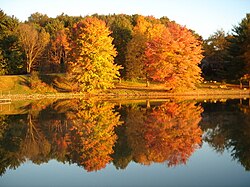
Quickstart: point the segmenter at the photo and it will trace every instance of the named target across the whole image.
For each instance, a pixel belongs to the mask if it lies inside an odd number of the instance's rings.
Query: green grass
[[[166,88],[164,84],[155,83],[151,83],[149,87],[146,87],[146,84],[142,82],[140,83],[136,83],[128,81],[123,81],[120,83],[116,83],[116,88],[112,90],[109,90],[108,93],[116,95],[116,97],[124,97],[122,96],[129,97],[131,96],[146,97],[164,98],[169,97],[190,98],[194,99],[199,98],[230,98],[249,97],[250,93],[250,91],[247,84],[246,86],[245,84],[245,89],[240,89],[239,85],[235,84],[229,84],[217,82],[206,82],[199,84],[198,84],[196,89],[192,89],[176,92],[172,92],[167,88]]]
[[[10,75],[6,76],[0,76],[0,95],[13,94],[31,94],[35,91],[30,88],[30,75]],[[43,75],[42,74],[41,79],[43,83],[44,81],[45,85],[52,86],[57,79],[62,76],[61,74],[55,75],[57,74],[52,74],[50,75]],[[44,86],[43,84],[42,86]]]
[[[32,93],[32,91],[29,86],[29,76],[27,75],[13,75],[9,76],[0,76],[0,88],[1,94],[27,94]]]
[[[208,82],[197,85],[197,89],[186,90],[182,92],[172,93],[164,84],[156,83],[152,83],[147,87],[145,82],[141,81],[141,82],[126,81],[122,80],[121,82],[117,81],[115,83],[115,88],[106,90],[106,91],[101,90],[92,95],[107,97],[125,97],[155,97],[162,96],[160,97],[183,96],[195,96],[199,95],[208,96],[221,95],[219,96],[229,95],[233,96],[244,95],[249,96],[249,90],[248,85],[245,85],[245,90],[239,88],[239,85],[233,84],[229,84],[217,82]],[[12,76],[0,76],[0,96],[13,95],[32,95],[36,92],[29,87],[30,83],[30,75],[14,75]],[[58,96],[64,94],[66,94],[62,96],[66,98],[72,88],[72,86],[66,81],[65,74],[52,74],[48,75],[42,75],[41,78],[43,82],[50,86],[53,86],[57,91]],[[48,96],[56,93],[45,92],[43,93],[39,93],[43,96],[50,97]]]

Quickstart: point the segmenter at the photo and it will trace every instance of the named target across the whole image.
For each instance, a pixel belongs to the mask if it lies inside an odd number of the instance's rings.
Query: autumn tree
[[[69,51],[70,50],[68,37],[66,32],[68,31],[65,29],[61,29],[63,30],[58,30],[55,34],[55,36],[51,38],[50,42],[48,46],[48,59],[50,66],[49,66],[52,72],[65,72],[66,68],[67,59],[67,55]]]
[[[126,77],[130,79],[150,79],[156,81],[165,83],[168,88],[175,89],[194,88],[196,83],[198,83],[201,79],[201,71],[198,66],[202,58],[201,42],[191,31],[186,28],[179,25],[174,22],[170,22],[167,18],[157,19],[153,17],[148,17],[138,16],[137,21],[132,34],[132,38],[127,47],[128,49],[126,59]]]
[[[198,66],[200,63],[203,56],[202,55],[201,43],[188,29],[177,24],[172,22],[173,23],[169,23],[167,28],[162,27],[158,35],[154,35],[146,42],[147,46],[145,52],[146,57],[144,61],[146,68],[145,68],[147,73],[153,80],[165,83],[167,87],[177,90],[188,88],[194,88],[196,83],[199,83],[201,79],[201,71]]]
[[[138,16],[137,20],[136,21],[136,25],[133,29],[132,35],[132,39],[128,43],[127,47],[126,62],[126,78],[129,79],[141,79],[141,78],[145,79],[146,76],[143,63],[145,56],[144,54],[146,46],[147,38],[147,34],[146,36],[147,29],[152,25],[142,16]]]
[[[166,26],[171,22],[169,18],[165,16],[164,16],[160,18],[160,22]]]
[[[32,24],[20,24],[18,28],[19,38],[19,40],[24,51],[26,56],[26,65],[27,73],[30,73],[34,65],[42,54],[45,48],[49,41],[49,34],[43,29],[42,28],[39,32]]]
[[[112,43],[112,38],[109,36],[110,32],[103,21],[99,20],[96,18],[89,17],[75,24],[75,25],[72,31],[72,45],[70,65],[69,73],[73,83],[77,84],[80,91],[90,91],[96,89],[104,89],[113,87],[113,80],[119,76],[119,71],[118,71],[121,67],[114,64],[114,58],[117,54],[115,49]]]

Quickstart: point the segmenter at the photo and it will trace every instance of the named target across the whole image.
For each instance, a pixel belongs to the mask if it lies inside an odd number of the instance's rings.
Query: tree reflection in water
[[[40,107],[32,105],[31,104],[29,113],[21,116],[21,115],[5,117],[1,117],[1,125],[2,129],[0,138],[0,151],[1,175],[5,172],[6,168],[19,166],[23,162],[27,160],[32,160],[32,162],[38,164],[49,161],[51,159],[56,159],[63,162],[76,163],[80,166],[82,166],[88,171],[95,171],[105,167],[112,159],[110,155],[113,153],[113,148],[115,141],[116,143],[117,136],[114,132],[114,128],[121,123],[119,120],[119,114],[113,110],[114,105],[106,102],[100,102],[80,100],[67,100],[60,102],[56,102],[45,107]],[[17,144],[15,150],[9,150],[10,146],[5,144]],[[21,126],[23,130],[16,130],[16,128],[20,128]],[[19,124],[20,120],[23,124]],[[16,131],[15,135],[12,131]],[[35,108],[37,110],[31,110]]]
[[[208,142],[219,154],[226,150],[230,151],[233,159],[237,160],[244,166],[246,170],[250,170],[250,107],[249,98],[243,102],[238,100],[230,100],[223,103],[219,102],[215,103],[203,103],[202,105],[204,108],[203,118],[201,122],[201,127],[204,132],[204,141]]]
[[[202,140],[202,131],[198,125],[201,119],[202,108],[194,102],[174,102],[167,102],[161,105],[150,108],[146,108],[135,106],[131,106],[127,108],[127,115],[125,123],[126,128],[125,132],[127,139],[127,144],[129,147],[130,153],[129,157],[139,163],[148,165],[154,162],[161,163],[166,162],[170,166],[186,163],[187,160],[195,150],[200,147]],[[124,169],[124,164],[120,167]],[[123,145],[120,142],[119,145]]]
[[[81,167],[88,171],[96,171],[105,167],[108,163],[113,162],[117,169],[124,169],[132,161],[142,164],[147,165],[154,163],[165,163],[169,166],[175,166],[181,164],[185,164],[195,150],[199,148],[202,144],[202,130],[205,132],[203,141],[207,141],[212,146],[219,152],[227,149],[232,150],[232,156],[243,164],[249,170],[250,122],[249,118],[250,114],[248,105],[239,105],[239,102],[235,101],[213,104],[209,103],[198,104],[193,101],[177,101],[171,100],[164,103],[151,103],[151,107],[149,105],[130,104],[119,107],[109,102],[89,100],[77,100],[65,100],[33,103],[28,106],[29,110],[27,114],[0,116],[0,169],[1,175],[5,172],[7,168],[15,169],[27,160],[31,160],[34,163],[39,164],[47,162],[53,158],[61,162],[75,163]]]

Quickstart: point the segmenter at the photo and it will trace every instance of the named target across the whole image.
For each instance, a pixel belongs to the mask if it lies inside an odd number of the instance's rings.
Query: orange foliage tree
[[[76,83],[78,86],[80,91],[91,91],[95,89],[104,89],[113,87],[113,80],[119,76],[119,72],[120,66],[114,64],[114,58],[117,54],[117,53],[112,43],[111,33],[107,27],[105,22],[93,17],[89,17],[74,25],[72,32],[72,48],[70,58],[70,66],[69,73],[73,83]]]
[[[145,52],[146,57],[144,61],[146,67],[146,71],[151,79],[158,81],[163,82],[167,85],[165,86],[175,89],[194,88],[196,83],[199,83],[201,80],[201,71],[198,66],[201,61],[203,57],[202,55],[201,42],[186,28],[179,25],[175,23],[168,23],[168,27],[161,27],[161,30],[159,30],[158,35],[154,35],[151,40],[147,41],[147,46]]]
[[[198,65],[203,58],[202,53],[201,43],[195,35],[190,30],[175,23],[167,21],[165,24],[158,20],[152,17],[148,17],[138,16],[132,35],[132,38],[128,44],[127,48],[126,65],[126,77],[130,79],[150,79],[165,83],[167,87],[178,90],[186,88],[194,88],[196,83],[199,83],[201,79],[201,71]]]
[[[68,37],[66,33],[67,31],[66,29],[62,29],[62,30],[57,31],[54,38],[51,39],[50,47],[49,52],[49,56],[50,60],[53,65],[53,67],[55,66],[55,68],[52,68],[53,70],[53,72],[62,72],[65,70],[65,66],[67,61],[67,55],[70,49]]]
[[[145,56],[144,53],[146,46],[147,37],[146,35],[147,29],[150,25],[150,24],[143,16],[139,16],[136,21],[138,21],[136,25],[133,29],[132,35],[132,39],[130,41],[127,46],[126,63],[126,76],[128,79],[132,79],[145,78],[144,65],[143,63],[142,63]]]
[[[128,113],[128,118],[132,119],[132,122],[128,119],[127,124],[127,132],[128,140],[132,150],[133,158],[135,161],[143,164],[150,164],[153,162],[161,163],[166,162],[170,166],[174,166],[180,164],[185,164],[188,159],[195,150],[195,149],[199,148],[202,142],[202,131],[198,125],[201,119],[201,114],[202,110],[201,106],[195,106],[196,103],[182,102],[179,103],[175,102],[168,102],[160,106],[153,108],[152,111],[148,110],[143,112],[138,111],[135,113],[132,111]]]
[[[145,51],[147,46],[147,42],[153,37],[159,34],[159,33],[164,26],[164,25],[159,23],[161,22],[153,17],[150,17],[138,16],[136,20],[136,24],[134,28],[133,29],[132,38],[128,44],[127,46],[126,65],[126,77],[129,79],[143,79],[147,78],[147,73],[145,70],[145,66],[144,62],[146,57],[145,55]]]

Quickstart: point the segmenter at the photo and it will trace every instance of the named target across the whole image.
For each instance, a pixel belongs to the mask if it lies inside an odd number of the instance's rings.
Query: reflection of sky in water
[[[39,165],[35,165],[29,162],[21,166],[15,170],[8,170],[0,179],[0,187],[38,187],[51,186],[55,187],[94,186],[115,186],[113,187],[122,186],[151,186],[155,187],[160,186],[188,186],[192,187],[197,186],[201,187],[208,186],[241,186],[250,186],[250,172],[245,172],[245,169],[234,160],[233,162],[229,152],[222,153],[222,155],[215,153],[205,142],[200,150],[199,148],[190,158],[186,165],[181,165],[171,168],[161,164],[153,164],[149,166],[144,166],[131,162],[125,170],[116,170],[112,164],[107,166],[106,168],[97,172],[86,172],[84,169],[74,165],[63,164],[53,160],[46,164]]]

